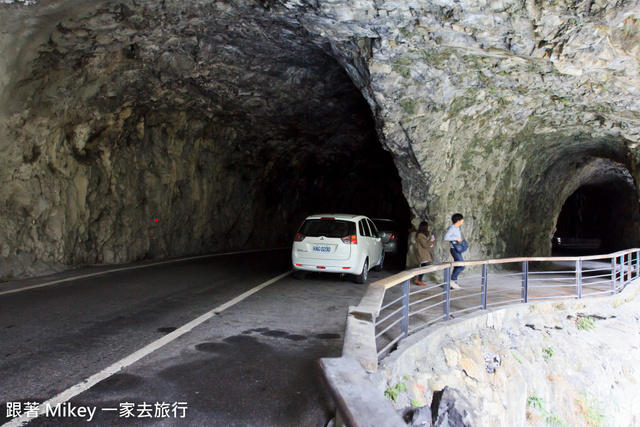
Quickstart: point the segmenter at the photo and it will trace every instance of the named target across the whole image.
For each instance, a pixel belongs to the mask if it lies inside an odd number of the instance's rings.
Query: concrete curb
[[[359,364],[353,359],[343,357],[341,358],[325,358],[320,360],[319,364],[322,370],[329,390],[336,404],[337,410],[335,426],[343,426],[366,427],[374,426],[379,427],[406,427],[406,424],[387,401],[383,394],[371,383],[367,374]]]

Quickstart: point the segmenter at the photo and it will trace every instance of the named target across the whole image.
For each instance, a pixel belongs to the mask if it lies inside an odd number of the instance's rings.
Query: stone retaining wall
[[[397,350],[384,360],[372,378],[381,392],[397,390],[397,401],[393,404],[398,411],[412,412],[412,408],[423,406],[440,412],[436,424],[445,420],[457,420],[455,425],[490,425],[494,426],[537,425],[637,425],[640,421],[640,409],[635,401],[640,394],[640,368],[636,366],[640,357],[640,299],[635,297],[640,289],[640,280],[635,280],[619,295],[606,298],[530,304],[481,313],[436,325],[403,341]],[[421,409],[421,418],[428,411]]]

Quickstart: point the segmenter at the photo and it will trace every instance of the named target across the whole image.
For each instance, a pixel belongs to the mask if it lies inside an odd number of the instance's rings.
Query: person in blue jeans
[[[456,261],[463,261],[462,253],[458,252],[455,248],[453,242],[461,242],[463,239],[460,228],[464,221],[463,214],[457,213],[452,216],[452,225],[450,225],[445,235],[443,240],[450,242],[450,252],[455,262]],[[455,266],[451,276],[451,289],[461,289],[457,282],[459,274],[466,268],[463,266]]]

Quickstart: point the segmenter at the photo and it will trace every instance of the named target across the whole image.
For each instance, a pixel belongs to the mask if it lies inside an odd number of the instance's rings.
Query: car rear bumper
[[[348,266],[320,265],[304,264],[300,265],[295,263],[292,268],[297,271],[316,272],[340,273],[343,274],[360,274],[360,272],[355,271],[354,267]]]
[[[392,242],[382,245],[384,246],[384,250],[386,254],[397,254],[398,252],[398,246],[397,242]]]
[[[297,257],[294,252],[292,259],[292,266],[294,270],[312,272],[325,272],[349,274],[361,274],[362,264],[358,267],[356,262],[355,266],[352,259],[343,261],[339,260],[331,260],[313,259]]]

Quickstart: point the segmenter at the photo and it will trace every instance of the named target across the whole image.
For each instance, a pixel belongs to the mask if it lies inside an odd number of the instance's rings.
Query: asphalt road
[[[0,295],[0,423],[10,421],[9,412],[19,409],[24,414],[34,401],[45,409],[45,402],[76,385],[82,390],[70,399],[53,402],[50,411],[29,422],[29,426],[121,425],[250,426],[324,426],[333,415],[333,404],[323,388],[316,362],[320,357],[340,357],[347,308],[359,302],[365,288],[339,276],[319,275],[299,281],[286,274],[290,269],[289,250],[217,256],[120,271],[19,292]],[[281,275],[280,279],[182,333],[180,328],[217,308],[222,307],[240,295]],[[143,348],[156,345],[153,349],[111,374],[103,372]],[[82,387],[83,381],[99,373],[105,373],[95,385]],[[391,273],[373,271],[369,280],[376,280]],[[82,276],[95,270],[85,269],[64,275]],[[26,280],[23,285],[35,285],[48,279]],[[168,340],[177,334],[182,334],[161,346],[156,342],[163,338]],[[20,287],[18,281],[9,287]]]

